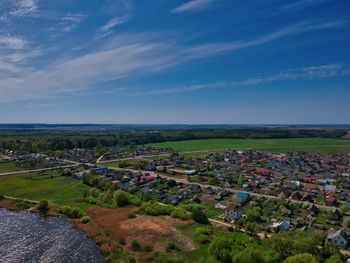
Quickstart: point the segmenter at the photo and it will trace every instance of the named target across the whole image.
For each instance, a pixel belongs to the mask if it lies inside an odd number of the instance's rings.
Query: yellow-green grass
[[[24,170],[23,168],[17,167],[15,163],[14,162],[2,161],[0,163],[0,173],[3,173],[17,171]]]
[[[156,146],[164,148],[170,147],[178,151],[208,151],[228,149],[234,149],[253,148],[271,151],[275,152],[304,151],[326,153],[350,153],[350,141],[348,140],[321,138],[293,138],[291,139],[217,139],[197,140],[175,141],[171,141],[167,142],[150,144]]]
[[[60,176],[54,176],[51,178],[48,174],[40,175],[34,173],[30,174],[24,174],[5,176],[0,176],[0,194],[13,197],[22,198],[33,200],[41,200],[45,199],[56,205],[66,205],[83,208],[83,209],[89,207],[90,205],[83,201],[83,194],[85,190],[89,188],[89,187],[83,184],[82,181]]]

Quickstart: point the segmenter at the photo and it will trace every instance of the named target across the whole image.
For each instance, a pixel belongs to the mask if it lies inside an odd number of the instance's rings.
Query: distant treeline
[[[73,130],[0,130],[0,149],[21,150],[31,152],[53,151],[77,148],[86,148],[91,149],[115,146],[138,145],[168,141],[204,139],[242,139],[246,138],[259,139],[298,138],[313,138],[317,137],[324,138],[340,138],[346,134],[346,129],[293,129],[271,128],[221,129],[189,129],[167,130],[149,131],[139,130],[127,131],[105,130],[85,130],[81,131]]]

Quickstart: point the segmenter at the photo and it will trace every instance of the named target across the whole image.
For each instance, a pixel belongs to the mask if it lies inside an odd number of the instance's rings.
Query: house
[[[301,196],[300,192],[296,192],[292,194],[291,198],[295,200],[301,200],[302,198],[302,194]]]
[[[204,193],[210,195],[216,194],[214,193],[216,192],[212,189],[214,188],[208,187],[204,189]]]
[[[238,205],[232,204],[228,206],[227,206],[225,210],[225,218],[230,221],[238,220],[242,215],[242,211],[240,206]]]
[[[286,199],[290,197],[291,195],[291,191],[287,188],[285,188],[287,187],[283,188],[278,196],[278,197],[282,198],[286,198]]]
[[[236,194],[236,198],[240,205],[243,205],[250,201],[251,197],[250,197],[249,193],[245,192],[237,192]]]
[[[336,191],[336,186],[332,185],[326,185],[324,189],[324,191],[328,194],[334,194]]]
[[[327,240],[332,242],[338,247],[341,249],[346,249],[349,245],[349,239],[350,237],[348,233],[342,230],[339,230],[333,233],[328,234],[327,239]]]
[[[290,219],[284,219],[283,221],[279,222],[273,222],[270,227],[270,228],[273,232],[288,231],[291,225],[291,223]]]
[[[341,220],[342,216],[342,213],[337,209],[335,209],[332,213],[329,218],[329,220],[333,220],[337,221]]]
[[[108,167],[97,167],[93,170],[98,174],[102,174],[108,171]]]
[[[311,216],[313,216],[317,215],[318,211],[318,208],[314,205],[313,205],[308,209],[307,210]]]
[[[336,205],[337,201],[337,197],[334,195],[330,195],[326,196],[325,200],[325,204],[329,206],[333,206]]]

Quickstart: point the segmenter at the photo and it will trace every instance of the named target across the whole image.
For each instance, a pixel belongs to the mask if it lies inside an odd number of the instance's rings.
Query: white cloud
[[[98,29],[102,32],[107,32],[111,30],[115,27],[122,24],[126,23],[131,18],[128,16],[122,16],[120,17],[116,17],[110,20],[104,25]]]
[[[172,10],[173,13],[192,12],[201,10],[206,8],[210,6],[214,1],[215,0],[192,0],[181,5]]]
[[[58,30],[63,32],[68,33],[74,31],[78,26],[78,25],[82,23],[86,17],[86,15],[78,13],[79,14],[68,14],[62,18],[59,20],[61,20],[58,25]]]
[[[135,75],[149,73],[167,69],[189,61],[211,57],[270,42],[283,37],[325,28],[331,28],[344,25],[342,23],[310,23],[300,23],[260,37],[246,41],[213,43],[198,45],[182,45],[177,39],[165,38],[151,34],[123,34],[116,38],[111,39],[93,51],[91,47],[88,53],[68,57],[64,55],[64,59],[60,58],[53,60],[37,69],[24,67],[12,75],[0,78],[0,100],[4,101],[51,97],[66,93],[75,92],[96,87],[100,83],[107,81],[131,77]],[[245,80],[246,85],[252,85],[262,80],[257,79]],[[316,69],[303,70],[311,76],[316,76]],[[220,83],[214,85],[242,85],[242,83],[234,83]],[[201,86],[190,86],[190,90],[206,88]],[[184,90],[181,86],[179,91]]]
[[[28,43],[25,39],[19,36],[12,36],[8,34],[1,34],[0,32],[0,49],[22,49],[26,47]]]
[[[345,67],[340,64],[327,64],[329,65],[312,66],[300,68],[290,69],[285,70],[276,74],[261,77],[257,78],[251,78],[239,81],[225,81],[184,86],[169,88],[164,88],[156,89],[145,91],[130,93],[130,95],[148,95],[163,94],[178,93],[194,91],[207,89],[228,88],[255,86],[260,84],[286,80],[311,79],[322,79],[340,76],[350,76],[350,69]]]
[[[9,14],[13,16],[21,17],[33,14],[38,10],[38,1],[36,0],[18,0],[14,2],[15,4],[15,8]]]

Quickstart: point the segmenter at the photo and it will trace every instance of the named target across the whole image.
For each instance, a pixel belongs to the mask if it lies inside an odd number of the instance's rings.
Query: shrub
[[[3,195],[1,193],[0,196],[0,201],[5,199]]]
[[[81,218],[83,215],[82,211],[78,208],[72,208],[68,206],[61,206],[63,207],[59,207],[58,210],[59,213],[63,214],[69,218]]]
[[[202,224],[209,224],[209,221],[207,216],[203,211],[199,210],[195,210],[192,214],[192,219],[196,222]]]
[[[141,246],[138,240],[132,240],[131,243],[131,248],[134,250],[140,250]]]
[[[174,250],[178,250],[178,248],[175,243],[174,241],[167,241],[166,246],[166,251],[169,252],[173,251]]]
[[[47,213],[47,212],[49,209],[49,204],[47,200],[41,200],[38,205],[37,207],[39,211],[43,213]]]
[[[209,244],[211,241],[211,237],[206,235],[200,235],[196,237],[196,241],[201,244]]]
[[[124,191],[120,190],[118,190],[113,193],[113,200],[115,204],[119,207],[123,207],[128,205],[130,203],[128,193]]]
[[[152,252],[153,250],[153,246],[149,244],[148,244],[144,246],[143,251],[146,252]]]
[[[171,214],[171,217],[176,218],[178,218],[182,220],[189,220],[191,217],[190,216],[184,209],[180,208],[176,208]]]
[[[146,202],[141,205],[140,210],[139,208],[140,213],[142,213],[153,216],[164,215],[169,215],[173,212],[175,208],[173,206],[167,205],[162,205],[158,203],[154,202]]]
[[[128,213],[128,218],[136,218],[136,216],[135,212],[132,211]]]
[[[91,218],[88,216],[83,216],[80,220],[81,223],[85,224],[91,221]]]
[[[297,254],[293,256],[288,257],[283,263],[317,263],[317,262],[316,258],[312,255],[308,253],[304,253],[300,254]]]

